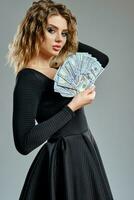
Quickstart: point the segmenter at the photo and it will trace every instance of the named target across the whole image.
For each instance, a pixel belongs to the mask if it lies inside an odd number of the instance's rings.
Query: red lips
[[[53,50],[58,51],[60,51],[61,50],[61,46],[59,45],[54,45],[53,48]]]
[[[57,48],[61,48],[61,46],[59,45],[54,45],[53,47]]]

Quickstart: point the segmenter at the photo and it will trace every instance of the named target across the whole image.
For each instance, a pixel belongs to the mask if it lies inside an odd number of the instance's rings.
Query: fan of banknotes
[[[62,96],[67,97],[72,97],[79,93],[79,92],[83,91],[88,88],[95,84],[96,79],[98,78],[100,74],[104,71],[104,69],[98,60],[90,54],[88,53],[77,52],[77,53],[69,55],[64,62],[63,65],[60,66],[57,71],[54,78],[54,91],[60,93]]]

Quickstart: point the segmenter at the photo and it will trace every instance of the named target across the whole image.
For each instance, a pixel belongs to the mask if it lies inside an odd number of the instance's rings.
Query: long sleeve
[[[104,69],[107,64],[108,64],[109,60],[108,56],[100,51],[90,46],[88,46],[88,45],[81,42],[79,42],[78,45],[78,52],[89,52],[87,53],[92,54],[93,57],[96,57],[98,61],[102,64],[102,67],[104,67]]]
[[[13,132],[14,140],[16,148],[21,154],[25,155],[29,153],[37,147],[45,142],[49,137],[50,136],[61,128],[68,122],[72,119],[71,118],[76,114],[66,105],[58,112],[47,120],[44,121],[38,124],[35,124],[35,122],[38,106],[40,99],[42,89],[40,81],[39,83],[35,75],[31,73],[20,73],[18,77],[16,78],[16,82],[13,94],[13,114],[12,118]]]

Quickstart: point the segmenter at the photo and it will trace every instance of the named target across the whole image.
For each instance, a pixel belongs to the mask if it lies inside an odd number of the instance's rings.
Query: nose
[[[63,39],[61,34],[59,33],[58,32],[55,38],[55,41],[58,42],[62,42]]]

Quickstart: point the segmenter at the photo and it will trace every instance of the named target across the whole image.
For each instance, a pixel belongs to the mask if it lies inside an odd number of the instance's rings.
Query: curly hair
[[[53,58],[50,63],[50,67],[58,68],[59,66],[63,64],[64,61],[69,54],[76,53],[77,49],[78,49],[77,30],[77,23],[76,18],[66,6],[62,4],[53,2],[54,1],[48,0],[41,0],[39,1],[34,1],[31,6],[27,11],[25,16],[21,23],[19,24],[15,35],[12,41],[9,45],[8,58],[9,63],[14,67],[14,70],[16,74],[28,64],[28,63],[33,57],[38,55],[41,44],[41,38],[44,37],[45,39],[45,30],[47,23],[48,16],[49,17],[55,15],[60,15],[65,18],[67,22],[68,30],[67,40],[64,46],[58,55],[53,57]]]

